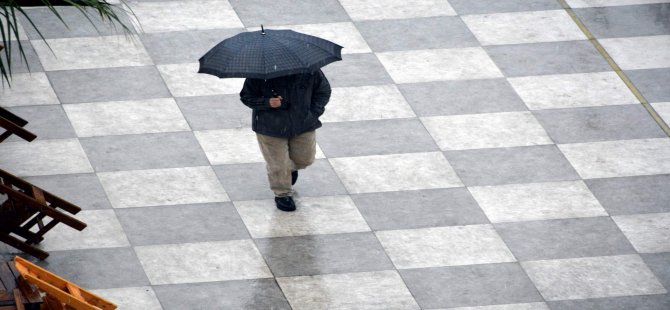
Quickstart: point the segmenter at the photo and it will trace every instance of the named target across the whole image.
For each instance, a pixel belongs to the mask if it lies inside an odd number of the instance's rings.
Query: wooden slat
[[[2,281],[5,288],[4,290],[8,292],[12,292],[15,287],[16,289],[16,281],[8,265],[8,263],[4,262],[2,262],[0,266],[0,278]]]
[[[22,193],[14,191],[10,188],[3,184],[0,184],[0,192],[3,192],[8,195],[12,199],[18,200],[20,202],[28,205],[37,209],[41,212],[50,217],[77,230],[83,230],[86,226],[86,224],[55,209],[48,206],[42,205],[38,203],[30,197]]]
[[[27,141],[33,141],[37,136],[31,132],[21,127],[7,119],[1,116],[0,117],[0,127],[4,128],[9,132]],[[4,139],[0,141],[1,143]]]
[[[40,293],[36,286],[29,283],[24,280],[21,276],[20,272],[16,269],[15,265],[10,263],[9,266],[14,276],[17,280],[17,286],[21,291],[24,297],[28,303],[33,304],[37,304],[42,303],[42,298]]]
[[[8,234],[2,233],[0,231],[0,241],[15,248],[31,255],[39,259],[43,260],[49,256],[49,253],[37,248],[27,244],[16,238]]]
[[[20,291],[18,290],[20,289],[15,288],[13,291],[15,303],[17,310],[25,310],[25,308],[23,304],[23,299]]]
[[[6,109],[2,107],[0,107],[0,117],[3,117],[9,120],[17,125],[22,127],[29,123],[29,122]]]

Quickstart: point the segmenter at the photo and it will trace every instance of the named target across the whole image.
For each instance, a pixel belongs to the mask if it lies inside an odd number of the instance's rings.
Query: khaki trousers
[[[310,131],[291,138],[281,138],[258,134],[257,137],[262,154],[266,162],[266,166],[269,183],[272,190],[277,197],[286,196],[293,196],[291,172],[305,168],[314,162],[316,150],[316,139],[315,131]]]

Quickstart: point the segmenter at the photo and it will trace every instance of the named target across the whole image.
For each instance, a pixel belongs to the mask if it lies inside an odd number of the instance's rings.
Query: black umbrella
[[[223,78],[241,77],[248,78],[270,79],[281,76],[315,71],[321,67],[335,61],[341,60],[341,46],[324,39],[290,30],[267,30],[263,29],[259,31],[240,33],[219,43],[199,59],[200,65],[198,72],[214,75]]]

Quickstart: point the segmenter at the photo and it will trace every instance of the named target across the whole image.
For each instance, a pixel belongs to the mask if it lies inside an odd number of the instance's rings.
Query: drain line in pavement
[[[565,0],[557,0],[588,39],[622,80],[655,121],[668,136],[670,136],[670,128],[661,117],[654,109],[651,105],[635,86],[629,78],[610,56],[609,54],[593,35],[590,31],[579,18]]]

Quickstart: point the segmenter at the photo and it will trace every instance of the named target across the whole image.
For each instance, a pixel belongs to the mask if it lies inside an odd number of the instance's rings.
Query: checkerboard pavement
[[[100,23],[97,31],[71,8],[59,8],[71,29],[66,29],[44,8],[25,9],[37,21],[55,56],[30,28],[23,26],[31,69],[16,67],[12,87],[1,90],[0,104],[31,122],[28,128],[40,137],[31,144],[17,139],[0,144],[0,166],[83,207],[78,217],[90,225],[80,233],[58,226],[41,245],[52,254],[42,265],[128,309],[670,309],[670,140],[556,0],[316,0],[312,1],[202,0],[194,1],[130,1],[143,29],[127,37]],[[284,213],[274,207],[257,144],[250,129],[250,111],[237,99],[242,81],[197,74],[197,59],[221,39],[262,25],[268,28],[289,28],[327,38],[345,46],[343,60],[323,68],[334,89],[319,132],[316,164],[301,173],[297,186],[298,212]],[[661,0],[566,0],[580,18],[666,122],[670,120],[670,2]],[[1,255],[10,257],[15,251],[3,246]]]

